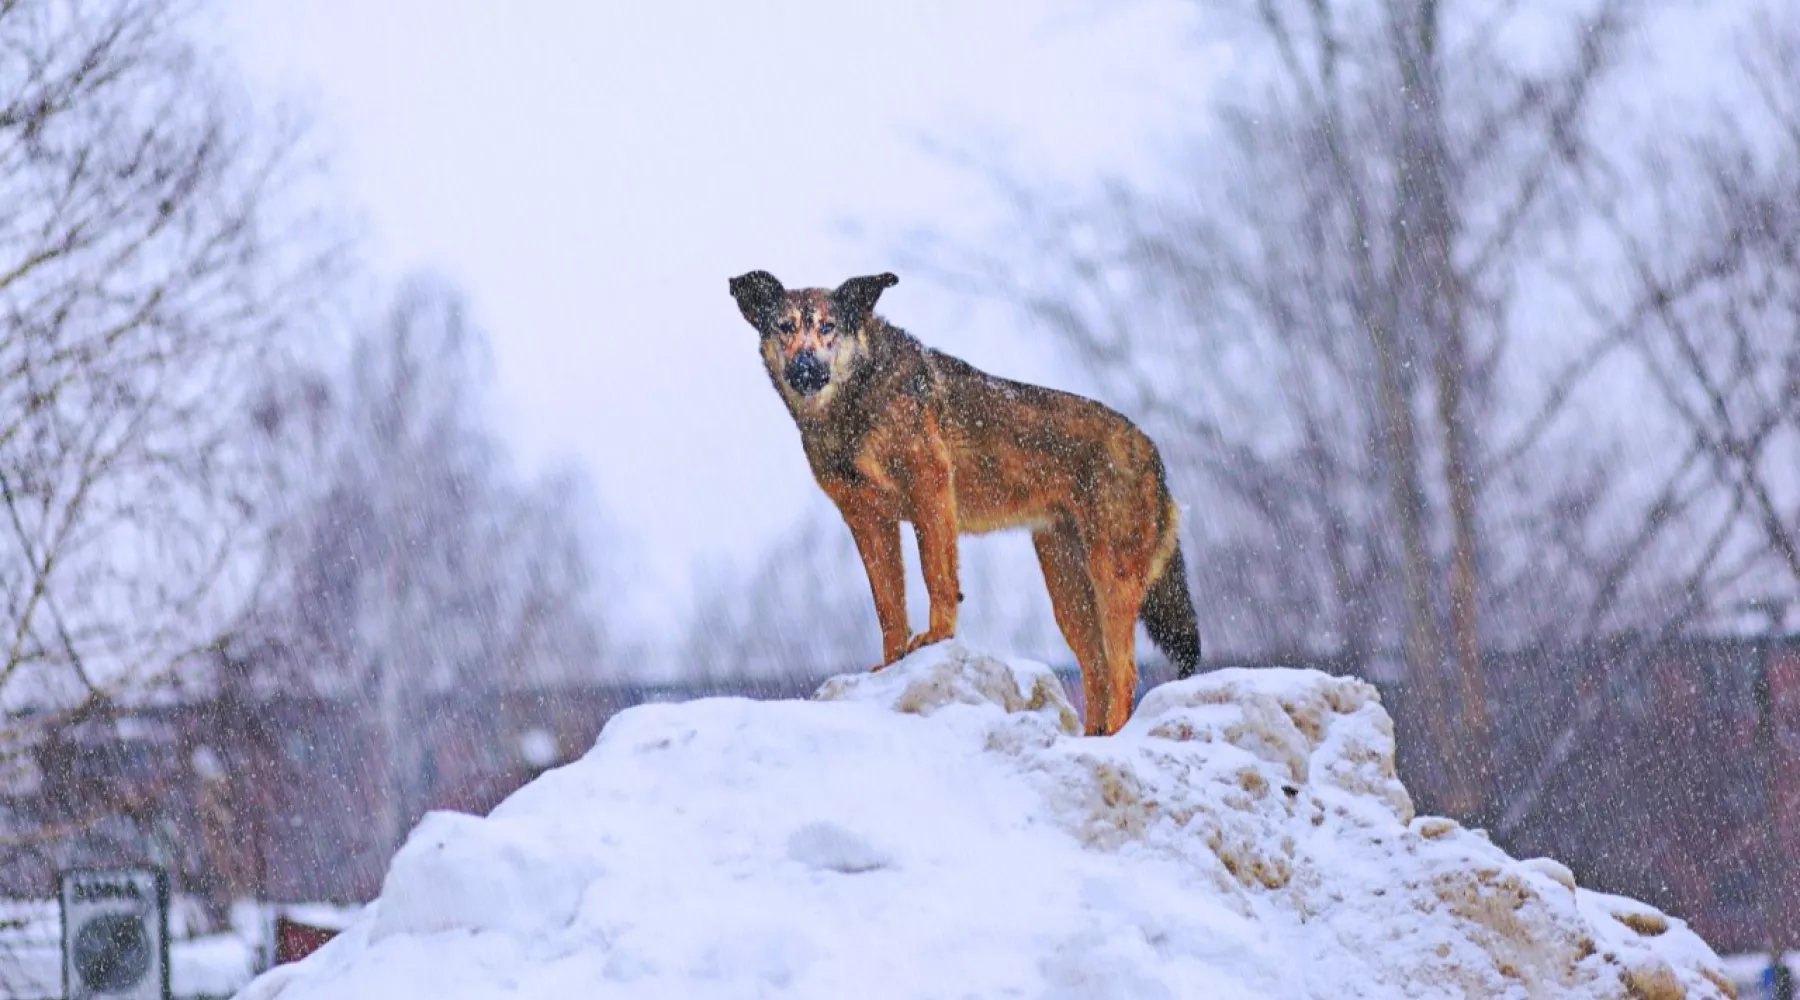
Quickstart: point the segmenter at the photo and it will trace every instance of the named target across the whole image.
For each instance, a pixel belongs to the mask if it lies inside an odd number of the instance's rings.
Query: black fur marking
[[[754,326],[765,332],[774,319],[774,312],[786,295],[786,291],[780,282],[770,272],[759,270],[729,279],[729,291],[737,302],[744,318]]]
[[[1187,583],[1185,563],[1181,549],[1178,544],[1163,569],[1162,575],[1152,584],[1141,606],[1141,619],[1152,642],[1167,655],[1176,668],[1178,678],[1184,679],[1196,673],[1200,667],[1202,648],[1195,611]]]
[[[898,283],[898,277],[888,271],[878,275],[855,277],[847,280],[831,293],[834,310],[839,316],[840,327],[847,331],[859,330],[869,317],[883,290]]]

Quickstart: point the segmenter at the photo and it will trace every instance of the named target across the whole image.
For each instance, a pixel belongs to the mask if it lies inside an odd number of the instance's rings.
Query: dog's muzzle
[[[830,376],[829,368],[810,349],[799,353],[787,365],[784,374],[785,381],[796,391],[804,395],[810,395],[819,391],[828,383]]]

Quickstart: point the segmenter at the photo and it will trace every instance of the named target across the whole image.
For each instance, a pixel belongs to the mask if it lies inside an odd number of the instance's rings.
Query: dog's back
[[[1071,393],[996,377],[948,354],[925,347],[924,356],[932,375],[944,432],[955,458],[958,513],[964,532],[983,532],[1015,527],[1039,528],[1078,514],[1075,506],[1092,497],[1111,469],[1161,465],[1153,443],[1126,418],[1099,402]]]

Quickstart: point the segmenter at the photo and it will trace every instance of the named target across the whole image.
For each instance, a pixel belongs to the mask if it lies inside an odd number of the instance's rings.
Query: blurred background
[[[1281,0],[757,5],[165,0],[19,0],[0,10],[0,898],[47,898],[67,865],[149,862],[167,867],[199,930],[228,926],[234,900],[352,904],[372,897],[392,851],[426,808],[484,810],[534,774],[583,752],[610,714],[635,702],[722,693],[788,696],[879,659],[878,628],[850,535],[817,488],[725,280],[761,267],[797,288],[893,269],[884,316],[985,370],[1098,396],[1151,431],[1171,469],[1209,666],[1282,662],[1370,679],[1396,718],[1403,776],[1424,810],[1478,824],[1512,853],[1561,858],[1586,886],[1640,897],[1686,919],[1722,953],[1800,941],[1800,7],[1778,0]],[[964,539],[965,641],[1046,661],[1074,680],[1027,537]]]

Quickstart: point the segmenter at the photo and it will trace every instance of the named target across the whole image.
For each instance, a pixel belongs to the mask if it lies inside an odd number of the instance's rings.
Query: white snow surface
[[[1681,922],[1638,902],[1576,889],[1567,868],[1549,859],[1517,860],[1446,818],[1417,818],[1395,771],[1391,722],[1369,684],[1295,669],[1224,670],[1154,688],[1119,735],[1086,739],[1056,677],[1041,664],[995,659],[950,642],[923,650],[880,673],[833,678],[809,702],[724,699],[640,706],[615,716],[587,755],[528,784],[483,818],[439,812],[425,818],[394,858],[380,897],[349,930],[305,961],[268,972],[242,993],[249,1000],[379,997],[989,998],[1714,997],[1730,994],[1719,958]]]

